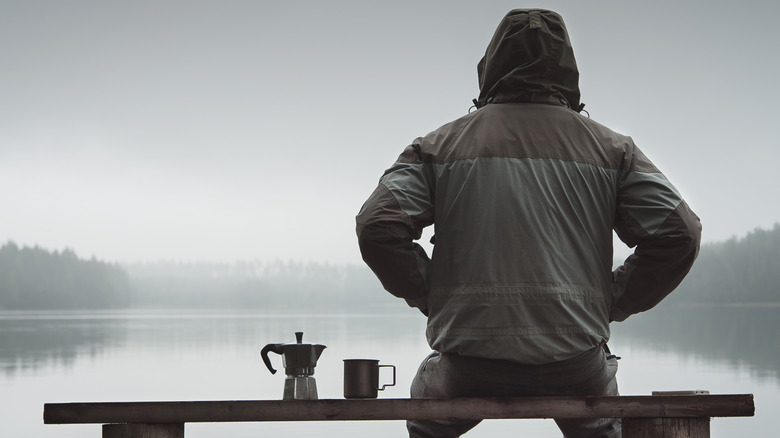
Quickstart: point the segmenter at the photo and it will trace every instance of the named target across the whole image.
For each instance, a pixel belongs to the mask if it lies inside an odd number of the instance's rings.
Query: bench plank
[[[360,400],[329,399],[315,400],[215,401],[121,402],[99,403],[49,403],[44,405],[44,424],[116,423],[256,422],[267,421],[334,421],[432,419],[456,420],[469,419],[550,418],[670,418],[752,416],[755,410],[752,394],[734,395],[552,397],[427,399],[382,399]]]

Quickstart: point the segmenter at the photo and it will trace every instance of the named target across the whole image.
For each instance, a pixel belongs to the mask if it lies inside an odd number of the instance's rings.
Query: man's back
[[[358,234],[364,258],[388,290],[429,315],[427,337],[433,350],[532,364],[548,363],[572,357],[609,339],[609,322],[652,307],[674,289],[688,271],[698,251],[700,224],[673,186],[626,136],[619,135],[580,114],[578,71],[565,27],[558,14],[537,10],[511,11],[500,24],[478,68],[481,95],[474,101],[478,109],[413,142],[381,179],[379,186],[358,215]],[[630,246],[638,245],[637,251],[617,273],[612,273],[612,229]],[[428,225],[435,224],[435,245],[431,260],[413,241]]]
[[[414,141],[385,173],[357,217],[357,232],[362,256],[387,290],[428,315],[426,336],[433,351],[422,363],[411,385],[412,397],[526,396],[531,395],[617,395],[616,358],[608,353],[609,324],[655,306],[681,282],[698,254],[701,224],[673,186],[627,136],[620,135],[581,115],[577,66],[562,18],[555,12],[531,9],[510,11],[500,23],[478,66],[480,93],[474,103],[478,109]],[[620,422],[610,419],[555,419],[566,436],[620,437]],[[407,424],[411,437],[456,437],[475,426],[479,421],[411,421]],[[611,272],[613,229],[624,242],[637,250],[615,272]],[[435,243],[431,258],[416,241],[428,225],[435,225]]]
[[[609,315],[613,304],[612,233],[617,211],[641,221],[661,222],[683,202],[676,191],[628,139],[563,106],[531,103],[506,103],[486,106],[413,142],[381,180],[391,190],[402,210],[435,223],[435,247],[427,273],[428,340],[434,350],[470,356],[504,359],[530,364],[547,363],[566,359],[609,339]],[[638,197],[648,190],[645,183],[651,183],[657,195],[652,206]],[[625,202],[643,204],[637,210]],[[641,209],[653,209],[651,216]]]

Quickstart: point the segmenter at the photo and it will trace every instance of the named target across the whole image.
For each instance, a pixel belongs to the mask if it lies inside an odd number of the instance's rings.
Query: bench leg
[[[167,423],[165,424],[106,424],[102,426],[102,438],[184,438],[184,423]]]
[[[710,418],[706,417],[702,418],[623,418],[622,423],[623,438],[710,438]]]

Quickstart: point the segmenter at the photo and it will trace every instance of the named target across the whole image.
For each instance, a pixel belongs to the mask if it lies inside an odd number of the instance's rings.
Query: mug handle
[[[393,365],[378,365],[379,368],[384,367],[392,367],[393,371],[393,380],[391,384],[384,384],[377,390],[383,390],[388,386],[395,386],[396,384],[396,367]]]

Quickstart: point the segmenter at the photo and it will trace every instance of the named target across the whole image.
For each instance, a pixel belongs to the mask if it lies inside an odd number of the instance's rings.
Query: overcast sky
[[[780,3],[765,0],[719,1],[538,1],[532,5],[503,1],[146,1],[0,0],[0,241],[60,250],[68,246],[80,256],[120,262],[164,260],[194,261],[281,260],[359,262],[353,218],[383,172],[412,140],[467,112],[478,92],[476,66],[498,22],[510,9],[529,6],[556,9],[566,20],[580,68],[582,97],[592,118],[632,138],[680,190],[703,221],[705,242],[720,241],[780,222],[778,195],[780,88],[777,84]]]

